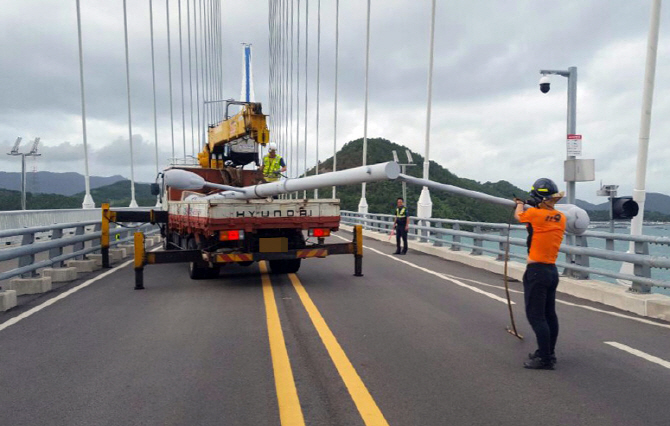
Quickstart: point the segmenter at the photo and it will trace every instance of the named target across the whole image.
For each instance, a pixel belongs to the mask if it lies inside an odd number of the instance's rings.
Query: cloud
[[[566,81],[561,77],[552,77],[552,90],[545,96],[536,89],[540,70],[578,66],[577,132],[584,136],[584,158],[596,158],[597,182],[578,184],[577,195],[593,202],[599,181],[621,185],[620,193],[630,193],[634,184],[639,133],[649,8],[627,0],[587,0],[576,2],[478,1],[459,0],[437,3],[430,157],[460,176],[485,181],[507,180],[525,189],[538,176],[547,174],[560,182],[565,155]],[[273,131],[281,124],[279,104],[268,104],[269,62],[286,65],[282,57],[270,57],[267,0],[249,0],[236,6],[222,1],[221,57],[215,74],[222,90],[191,97],[189,80],[188,37],[182,37],[183,60],[180,64],[178,2],[170,0],[171,72],[168,67],[165,2],[153,1],[156,92],[156,131],[154,127],[153,77],[148,2],[128,2],[131,115],[136,177],[150,181],[155,172],[155,139],[159,149],[159,167],[167,163],[167,158],[197,152],[204,121],[202,101],[239,96],[242,42],[253,43],[255,90],[267,113],[274,112]],[[75,3],[52,0],[24,0],[5,4],[0,19],[0,34],[13,42],[0,45],[0,83],[4,89],[0,102],[0,141],[9,146],[17,136],[43,138],[39,167],[54,171],[69,170],[83,172],[83,132]],[[371,17],[368,137],[382,136],[424,153],[430,2],[387,0],[372,2]],[[122,3],[92,0],[81,4],[87,131],[91,174],[130,174],[128,112]],[[366,2],[342,1],[340,11],[338,145],[363,136]],[[300,67],[295,56],[292,93],[283,86],[274,91],[282,99],[293,100],[294,118],[289,134],[295,139],[296,117],[300,119],[299,138],[302,149],[308,139],[307,167],[316,160],[316,112],[317,2],[309,2],[309,65],[305,78],[305,2],[301,2]],[[660,39],[646,185],[649,191],[670,193],[666,177],[670,171],[670,126],[664,118],[670,114],[670,59],[669,28],[662,25]],[[322,2],[320,84],[319,159],[332,155],[333,146],[335,39],[334,2]],[[203,88],[202,77],[216,68],[199,67],[195,74],[195,52],[192,44],[192,89]],[[304,85],[309,85],[307,133],[304,137]],[[183,0],[181,29],[186,30],[186,9],[200,2]],[[10,158],[0,158],[4,170],[16,170],[18,164]],[[281,131],[272,135],[288,150],[290,142]],[[283,15],[275,16],[275,29],[286,29]],[[304,164],[304,158],[288,158],[290,164]],[[182,121],[182,71],[184,78],[184,117]],[[300,76],[301,93],[295,93],[297,72]],[[287,77],[283,68],[275,76]],[[670,12],[664,8],[663,22]]]

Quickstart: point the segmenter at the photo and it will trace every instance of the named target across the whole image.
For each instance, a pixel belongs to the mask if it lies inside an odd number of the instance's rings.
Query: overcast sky
[[[563,165],[566,155],[567,78],[552,76],[550,93],[542,94],[538,89],[539,70],[578,67],[577,133],[583,135],[583,158],[596,160],[596,182],[577,183],[577,197],[593,202],[606,201],[594,195],[600,183],[620,185],[619,195],[630,195],[634,185],[640,123],[644,69],[651,0],[568,0],[560,2],[511,0],[438,0],[430,158],[460,176],[483,182],[505,180],[526,189],[539,177],[550,177],[563,187]],[[84,172],[79,71],[75,0],[3,0],[0,15],[0,144],[7,153],[18,135],[24,138],[24,151],[33,137],[42,137],[41,158],[27,161],[29,169]],[[430,0],[372,0],[368,137],[382,137],[424,153],[430,13]],[[122,0],[82,0],[85,88],[90,169],[92,175],[130,175]],[[136,181],[152,182],[155,172],[151,61],[148,0],[128,1],[132,117]],[[268,106],[268,0],[222,1],[224,97],[240,97],[241,42],[253,43],[256,98]],[[363,135],[366,1],[340,0],[338,147]],[[670,13],[667,7],[662,10],[646,191],[670,194]],[[335,0],[322,0],[319,145],[321,159],[333,154]],[[170,121],[165,0],[154,0],[154,7],[160,168],[172,154]],[[309,1],[309,59],[308,166],[315,160],[317,19],[318,0]],[[177,155],[183,155],[177,0],[170,0],[174,131]],[[20,172],[20,159],[2,155],[0,170]],[[191,153],[189,94],[186,80],[186,152]],[[304,8],[307,0],[301,2],[301,42],[304,47]],[[182,0],[184,27],[187,1]],[[301,88],[306,84],[303,70]],[[184,31],[184,56],[187,48]]]

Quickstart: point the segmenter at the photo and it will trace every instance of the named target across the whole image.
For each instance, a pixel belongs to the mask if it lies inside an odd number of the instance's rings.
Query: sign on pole
[[[567,156],[582,156],[582,135],[568,134],[567,137]]]

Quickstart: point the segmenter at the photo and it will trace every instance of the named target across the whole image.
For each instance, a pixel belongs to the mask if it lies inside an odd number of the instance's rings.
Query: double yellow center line
[[[296,425],[305,425],[304,419],[297,392],[281,326],[272,286],[265,262],[260,262],[260,267],[268,327],[269,338],[281,421],[281,426]],[[368,390],[325,321],[298,278],[295,274],[288,274],[289,278],[308,314],[345,385],[364,422],[368,426],[389,426],[387,422]]]

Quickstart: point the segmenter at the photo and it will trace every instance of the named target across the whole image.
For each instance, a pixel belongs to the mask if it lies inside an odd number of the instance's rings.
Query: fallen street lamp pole
[[[411,176],[400,174],[398,178],[405,182],[459,195],[507,207],[514,208],[516,204],[513,200],[503,198],[471,190],[469,190],[446,184],[436,182]],[[582,209],[572,204],[555,204],[556,210],[560,211],[566,215],[566,231],[573,234],[580,235],[586,231],[590,222],[588,214]]]

